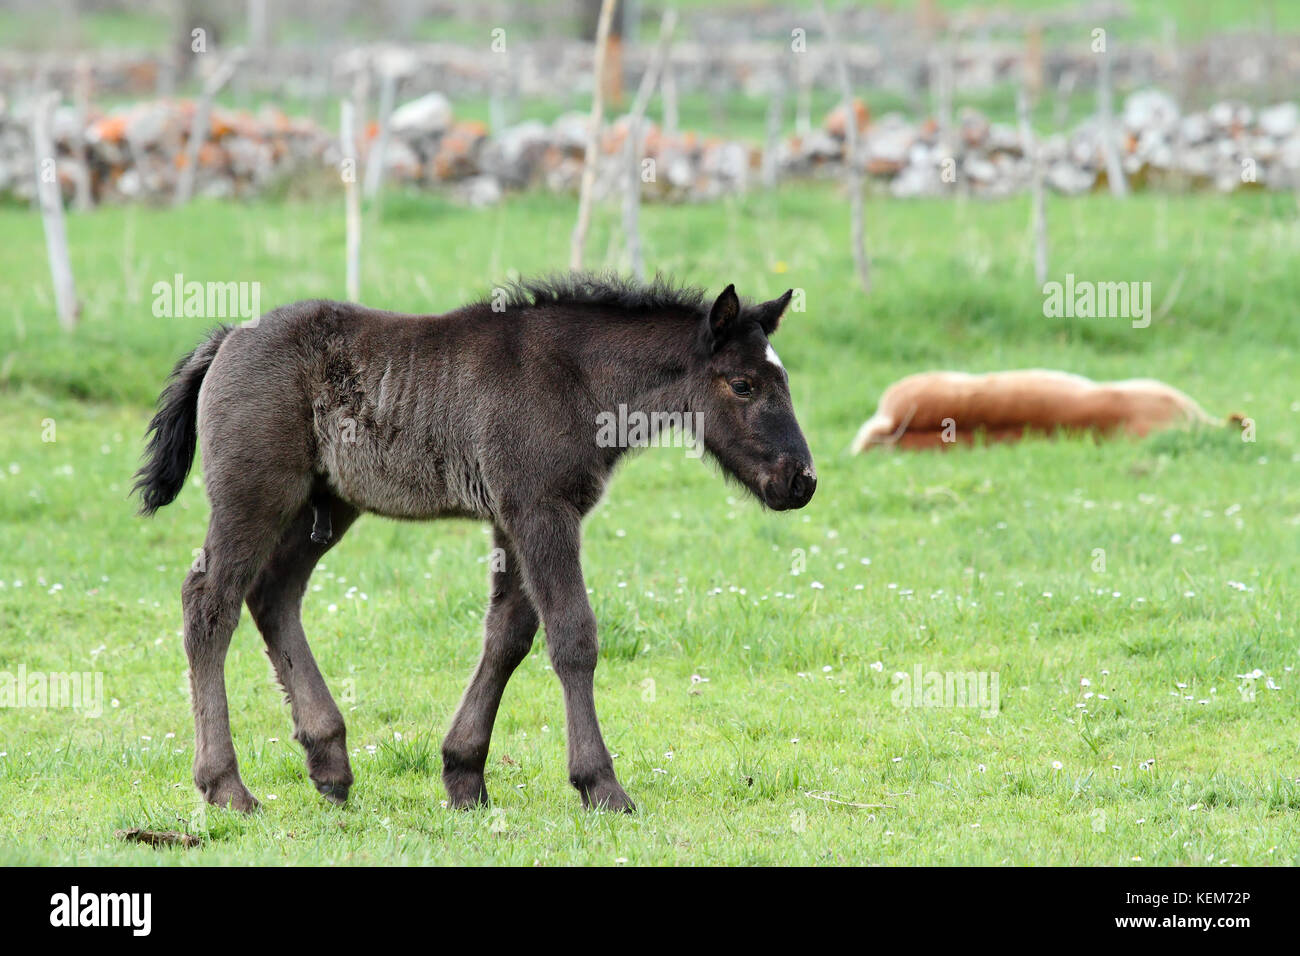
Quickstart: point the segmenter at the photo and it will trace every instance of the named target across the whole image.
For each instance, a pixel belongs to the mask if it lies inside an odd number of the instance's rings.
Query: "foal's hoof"
[[[349,784],[337,782],[313,781],[315,787],[322,796],[329,802],[340,807],[346,803],[350,788]]]
[[[465,771],[452,771],[443,775],[443,781],[448,797],[448,807],[457,810],[471,809],[489,804],[489,798],[483,775]]]
[[[304,748],[309,778],[319,793],[332,804],[343,805],[347,799],[353,779],[346,750],[345,733],[340,722],[337,728],[327,735],[316,736],[308,734],[300,729],[295,732],[295,737]]]
[[[228,808],[247,814],[259,809],[260,803],[237,778],[233,781],[222,780],[206,785],[199,785],[200,791],[208,803],[223,808]]]
[[[611,782],[600,783],[585,787],[578,787],[585,809],[627,813],[633,813],[636,809],[635,805],[623,789],[615,780]]]

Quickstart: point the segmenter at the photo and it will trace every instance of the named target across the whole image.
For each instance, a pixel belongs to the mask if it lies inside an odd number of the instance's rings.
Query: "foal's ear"
[[[753,312],[766,336],[770,337],[774,334],[785,311],[793,295],[793,289],[790,289],[780,297],[761,304],[753,308]]]
[[[704,338],[709,347],[715,349],[723,343],[738,327],[741,309],[740,302],[734,288],[734,284],[729,284],[718,297],[711,308],[704,330]]]

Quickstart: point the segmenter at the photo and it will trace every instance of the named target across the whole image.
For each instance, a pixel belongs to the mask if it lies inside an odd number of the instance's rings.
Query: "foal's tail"
[[[180,492],[191,467],[196,448],[197,434],[196,422],[199,391],[203,380],[221,344],[232,329],[228,326],[220,326],[199,346],[176,365],[158,401],[158,408],[149,425],[144,464],[136,474],[137,480],[131,491],[140,493],[141,501],[140,514],[151,515],[159,508],[172,502]]]

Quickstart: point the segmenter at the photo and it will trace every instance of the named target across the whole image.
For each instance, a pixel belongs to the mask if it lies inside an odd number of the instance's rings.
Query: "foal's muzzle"
[[[764,477],[761,484],[763,501],[768,507],[778,511],[802,508],[811,500],[818,484],[815,469],[811,462],[788,458],[782,458],[774,469]]]

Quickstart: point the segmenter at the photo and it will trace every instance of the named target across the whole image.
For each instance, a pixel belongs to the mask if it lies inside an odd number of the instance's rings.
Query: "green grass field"
[[[71,22],[54,18],[38,8],[0,9],[1,32],[15,48],[75,49],[117,47],[140,49],[164,45],[169,39],[170,21],[164,9],[83,11]],[[1175,25],[1180,37],[1197,38],[1219,31],[1294,29],[1300,24],[1300,13],[1292,4],[1266,0],[1131,0],[1124,15],[1113,18],[1135,37],[1160,39],[1169,22]],[[501,22],[518,36],[576,35],[579,28],[579,5],[548,0],[518,0],[499,9]],[[816,10],[811,0],[669,0],[663,3],[641,5],[640,29],[653,35],[661,10],[670,5],[687,17],[710,10],[741,15],[764,9],[804,10],[815,20]],[[935,6],[948,16],[980,11],[1015,11],[1029,18],[1041,13],[1086,8],[1086,3],[1061,3],[1057,0],[939,0]],[[409,40],[471,43],[482,36],[490,17],[467,21],[446,16],[429,16],[410,25]],[[380,11],[354,11],[337,25],[340,34],[362,40],[392,40],[384,31],[393,22]],[[272,10],[275,35],[284,42],[318,42],[325,33],[323,18],[307,21]],[[247,42],[247,25],[236,6],[224,8],[225,41],[231,44]],[[887,0],[876,5],[905,15],[921,9],[923,0]],[[853,0],[826,3],[831,12],[842,9]]]
[[[623,468],[587,525],[584,563],[602,636],[597,705],[622,781],[641,809],[634,817],[584,813],[566,780],[562,700],[540,639],[507,691],[488,764],[493,811],[445,811],[437,747],[478,653],[490,537],[474,523],[404,524],[364,518],[319,569],[303,615],[307,634],[346,716],[357,781],[346,809],[330,807],[311,788],[259,635],[244,615],[227,667],[232,723],[245,781],[264,804],[254,817],[201,807],[189,775],[194,746],[180,633],[179,585],[205,530],[206,501],[195,477],[175,505],[144,521],[127,496],[151,403],[176,357],[193,345],[211,320],[154,318],[151,286],[161,280],[260,281],[263,308],[304,297],[343,295],[341,203],[195,204],[182,211],[111,207],[68,221],[84,323],[69,337],[54,322],[39,220],[24,208],[0,210],[6,261],[0,287],[0,673],[92,671],[103,676],[103,716],[38,706],[0,710],[0,863],[1011,864],[1300,864],[1300,744],[1297,740],[1300,390],[1297,374],[1300,221],[1294,196],[1051,200],[1052,278],[1151,281],[1157,316],[1144,330],[1123,319],[1047,319],[1029,267],[1026,202],[869,202],[876,291],[866,298],[851,283],[846,204],[833,188],[793,187],[710,206],[643,210],[648,262],[715,291],[730,281],[753,298],[803,288],[807,311],[789,315],[776,339],[821,479],[807,510],[773,515],[678,449],[650,449]],[[1074,439],[936,454],[848,457],[845,447],[889,381],[926,368],[992,369],[1040,365],[1101,377],[1157,376],[1191,393],[1213,412],[1250,414],[1256,441],[1214,429],[1104,445]],[[487,211],[462,210],[430,197],[394,197],[367,224],[362,300],[406,311],[445,311],[505,277],[565,263],[573,200],[532,194]],[[894,673],[996,672],[1000,710],[895,706]],[[127,826],[195,832],[200,848],[156,850],[114,839]],[[614,209],[600,209],[588,249],[590,265],[620,266]]]

